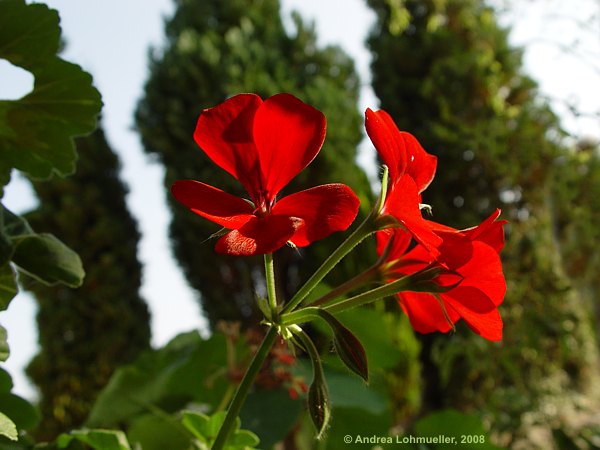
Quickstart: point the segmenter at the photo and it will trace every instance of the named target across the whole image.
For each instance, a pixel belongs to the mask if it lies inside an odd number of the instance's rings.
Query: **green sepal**
[[[325,320],[332,330],[334,337],[334,345],[337,353],[341,360],[346,366],[350,370],[355,373],[368,383],[368,377],[369,377],[367,356],[364,348],[358,338],[335,317],[327,311],[320,309],[318,313],[321,318]]]
[[[320,440],[323,436],[328,426],[331,415],[331,408],[328,388],[324,376],[320,361],[317,362],[319,369],[315,369],[315,362],[313,362],[314,377],[308,392],[308,407],[311,418],[317,432],[316,440]]]
[[[267,321],[270,322],[273,320],[272,313],[269,305],[268,300],[262,297],[257,297],[257,305],[259,309],[260,309],[264,316]]]
[[[408,287],[404,290],[415,292],[438,293],[444,293],[458,286],[462,282],[463,278],[459,273],[445,268],[441,266],[435,266],[437,267],[427,268],[413,274],[409,275],[410,283]],[[457,281],[449,285],[442,285],[434,280],[441,275],[452,275],[458,277]]]

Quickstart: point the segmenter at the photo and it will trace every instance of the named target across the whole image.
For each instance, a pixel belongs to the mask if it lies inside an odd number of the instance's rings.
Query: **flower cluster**
[[[497,307],[503,300],[506,288],[499,253],[504,244],[503,221],[498,221],[499,209],[479,226],[465,230],[458,230],[424,219],[421,213],[421,194],[431,182],[435,174],[437,162],[435,157],[426,153],[415,137],[408,133],[399,131],[387,112],[366,110],[366,130],[383,162],[389,167],[390,187],[380,214],[392,216],[401,226],[377,232],[378,253],[386,255],[383,271],[386,281],[393,281],[427,268],[437,267],[444,270],[433,281],[440,288],[432,287],[429,292],[401,292],[397,294],[398,301],[416,331],[424,333],[449,331],[460,318],[464,319],[471,329],[484,338],[495,341],[502,339],[502,321]]]
[[[313,320],[323,321],[332,331],[335,350],[342,363],[366,382],[369,377],[367,354],[359,339],[336,318],[336,313],[394,295],[416,331],[423,333],[452,331],[461,317],[472,330],[488,340],[502,340],[502,320],[497,309],[504,297],[506,286],[499,254],[504,244],[504,221],[498,220],[501,211],[496,211],[478,226],[461,231],[424,218],[421,194],[434,179],[438,159],[425,151],[413,135],[399,130],[387,112],[367,109],[365,123],[367,133],[385,166],[381,193],[375,206],[364,220],[287,301],[278,298],[272,253],[287,244],[302,247],[349,227],[358,213],[359,199],[349,187],[338,183],[322,185],[278,198],[282,189],[316,157],[325,139],[326,124],[324,114],[289,94],[279,94],[264,100],[253,94],[239,94],[200,114],[194,135],[196,142],[211,160],[239,181],[245,188],[249,198],[239,198],[200,181],[180,180],[173,184],[172,193],[178,201],[196,213],[223,227],[215,247],[217,252],[238,256],[264,255],[267,299],[257,299],[268,329],[239,385],[214,442],[213,449],[223,449],[252,383],[286,388],[292,400],[306,393],[309,414],[316,429],[317,439],[326,431],[331,414],[329,395],[319,352],[310,336],[300,325]],[[374,233],[380,258],[372,267],[316,299],[309,296],[334,267],[363,240]],[[311,359],[313,376],[310,387],[290,370],[295,358],[286,345],[302,349]],[[376,275],[383,275],[384,284],[349,297],[344,296],[370,284]],[[261,368],[268,360],[270,369],[261,372]]]
[[[278,198],[280,191],[316,157],[325,139],[326,122],[322,113],[289,94],[279,94],[264,100],[253,94],[239,94],[215,107],[202,111],[194,135],[195,140],[211,160],[238,180],[247,191],[249,199],[239,198],[199,181],[179,179],[172,187],[172,193],[178,201],[196,213],[225,228],[225,232],[216,243],[216,252],[245,256],[271,253],[287,244],[302,247],[349,227],[357,215],[359,200],[349,187],[338,183],[323,185]],[[399,130],[387,112],[367,109],[365,120],[366,131],[380,157],[389,170],[389,182],[386,194],[370,217],[376,225],[367,235],[375,232],[381,260],[380,270],[389,284],[422,273],[433,274],[429,282],[405,285],[403,290],[395,292],[398,301],[416,331],[426,333],[437,331],[448,332],[461,317],[474,332],[490,340],[501,340],[503,324],[497,308],[503,300],[506,287],[499,254],[504,244],[503,221],[497,220],[501,211],[496,211],[480,225],[466,230],[457,230],[424,218],[421,194],[434,179],[438,159],[425,151],[413,135]],[[292,301],[291,310],[298,305]],[[298,296],[298,304],[304,299]]]

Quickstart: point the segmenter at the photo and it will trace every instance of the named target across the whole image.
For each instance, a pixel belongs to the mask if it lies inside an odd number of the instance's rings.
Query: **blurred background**
[[[319,448],[335,448],[348,428],[369,434],[412,431],[419,418],[436,411],[457,411],[473,417],[499,448],[600,448],[599,269],[600,218],[596,201],[600,193],[600,3],[593,0],[363,0],[215,0],[55,1],[44,2],[60,12],[64,43],[63,56],[91,73],[105,103],[97,131],[77,140],[78,170],[72,177],[34,183],[15,172],[2,201],[12,210],[25,214],[34,229],[52,232],[80,254],[88,274],[82,289],[49,288],[29,283],[0,318],[7,330],[12,353],[5,365],[15,381],[16,392],[41,405],[42,423],[37,434],[48,439],[85,423],[113,427],[107,404],[117,404],[125,387],[118,385],[93,406],[116,368],[167,344],[178,333],[199,328],[201,338],[185,343],[198,351],[198,364],[210,359],[215,329],[235,342],[252,342],[258,317],[253,296],[265,288],[260,279],[262,259],[215,258],[209,237],[217,228],[172,202],[167,190],[175,179],[197,179],[241,195],[240,186],[204,156],[191,138],[199,112],[239,92],[254,92],[264,97],[288,91],[324,112],[328,121],[328,138],[316,161],[289,186],[290,191],[332,181],[345,182],[360,196],[364,216],[378,187],[379,166],[372,148],[363,138],[363,112],[366,107],[386,109],[401,129],[414,133],[426,149],[439,157],[438,174],[423,199],[432,206],[435,220],[461,229],[479,223],[498,206],[509,223],[503,257],[508,290],[501,312],[505,325],[503,343],[488,343],[461,326],[454,335],[416,335],[394,301],[343,320],[357,328],[368,352],[373,380],[369,390],[331,363],[334,419],[328,438]],[[277,428],[281,435],[267,435],[265,442],[285,448],[312,448],[300,402],[263,392],[248,408],[288,411],[285,424],[254,424],[256,430]],[[282,250],[276,257],[284,296],[289,296],[344,236],[336,236],[300,252]],[[19,98],[31,90],[32,77],[3,64],[0,99]],[[333,287],[373,262],[373,247],[367,243],[325,281]],[[168,412],[191,399],[215,408],[221,400],[199,392],[161,392],[156,401]],[[135,437],[143,433],[139,411],[119,419]],[[276,391],[290,382],[280,380],[260,387]],[[300,361],[292,376],[309,378]]]

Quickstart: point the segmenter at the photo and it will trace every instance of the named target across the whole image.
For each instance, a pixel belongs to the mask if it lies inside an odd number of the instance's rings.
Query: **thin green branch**
[[[270,351],[274,343],[277,336],[277,331],[275,327],[270,327],[263,341],[258,349],[239,386],[228,409],[226,416],[213,445],[211,450],[222,450],[232,429],[253,383]]]
[[[278,314],[277,307],[277,301],[275,283],[274,266],[273,259],[273,255],[269,253],[264,255],[265,271],[265,275],[267,290],[269,307],[271,311],[271,320],[275,320]]]
[[[283,309],[282,312],[287,313],[293,310],[304,301],[310,293],[337,264],[361,242],[367,237],[377,231],[381,226],[381,213],[387,193],[388,179],[388,168],[384,164],[383,171],[381,191],[375,206],[367,217],[351,235],[334,251],[298,291]]]

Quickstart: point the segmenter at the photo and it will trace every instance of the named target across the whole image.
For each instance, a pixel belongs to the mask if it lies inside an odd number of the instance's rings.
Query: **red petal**
[[[390,262],[401,259],[404,255],[412,239],[412,235],[408,231],[398,228],[386,229],[376,233],[377,249],[378,254],[382,256],[391,238],[393,240],[387,259],[388,262]]]
[[[419,193],[425,190],[429,185],[433,179],[436,171],[437,163],[437,157],[429,154],[425,151],[416,138],[412,134],[405,132],[400,132],[399,134],[407,150],[406,151],[408,161],[407,166],[406,173],[414,179]]]
[[[438,235],[442,238],[443,241],[439,248],[440,254],[437,259],[440,262],[444,264],[449,268],[453,270],[457,270],[469,262],[473,257],[473,243],[469,238],[457,230],[452,231],[454,232],[438,231]]]
[[[325,136],[326,124],[325,117],[321,112],[289,94],[279,94],[266,99],[256,113],[254,121],[253,135],[259,155],[263,185],[263,189],[267,191],[266,198],[270,200],[275,198],[276,194],[314,159],[322,146]]]
[[[387,112],[380,110],[375,112],[367,108],[365,115],[365,127],[368,135],[382,160],[389,170],[389,175],[392,180],[398,180],[403,176],[407,166],[408,156],[403,141],[398,139],[399,132],[394,122]]]
[[[424,150],[418,141],[412,134],[399,131],[395,123],[388,113],[382,110],[375,112],[367,108],[365,115],[365,125],[367,133],[384,163],[388,166],[390,177],[393,181],[399,179],[406,174],[410,175],[415,181],[418,192],[422,192],[431,182],[435,174],[437,163],[437,157],[429,154]]]
[[[443,313],[442,307],[439,302],[433,295],[426,293],[403,292],[398,294],[399,302],[409,319],[413,328],[420,333],[429,333],[437,331],[448,332],[451,328],[450,324]],[[458,314],[450,308],[446,308],[450,319],[454,323],[460,318]]]
[[[256,94],[239,94],[212,108],[204,110],[199,117],[194,134],[194,139],[211,160],[228,172],[241,182],[254,199],[260,189],[260,171],[257,151],[254,143],[252,130],[256,112],[263,102]]]
[[[496,220],[502,212],[498,209],[479,225],[470,229],[464,230],[464,233],[472,239],[481,241],[491,246],[498,254],[504,246],[504,231],[503,226],[508,222],[504,220],[498,221]]]
[[[506,290],[506,284],[504,275],[502,269],[502,264],[499,256],[493,248],[482,242],[478,241],[472,242],[473,254],[469,262],[457,270],[465,278],[459,287],[472,287],[484,293],[496,305],[502,304]]]
[[[249,256],[253,255],[271,253],[285,245],[294,233],[298,223],[293,218],[281,216],[270,215],[262,218],[253,216],[246,224],[237,230],[233,230],[225,235],[217,241],[215,248],[216,252],[239,256]]]
[[[502,321],[496,306],[484,293],[475,288],[465,287],[460,286],[440,296],[465,320],[471,329],[483,337],[490,340],[495,341],[502,339]]]
[[[435,256],[439,255],[439,250],[436,248],[442,243],[442,239],[432,231],[427,221],[423,219],[419,208],[420,198],[416,185],[413,179],[408,176],[404,176],[393,185],[388,193],[382,213],[391,215],[401,222],[405,227],[415,238],[422,245]]]
[[[276,203],[271,214],[289,216],[301,219],[301,223],[290,240],[298,247],[302,247],[325,237],[334,232],[347,230],[357,215],[359,206],[359,199],[348,186],[341,184],[326,184],[286,196]]]
[[[218,224],[227,228],[233,229],[241,227],[253,217],[253,207],[247,202],[240,198],[227,193],[207,184],[192,180],[178,180],[171,186],[171,191],[176,200],[192,210],[194,212]]]

